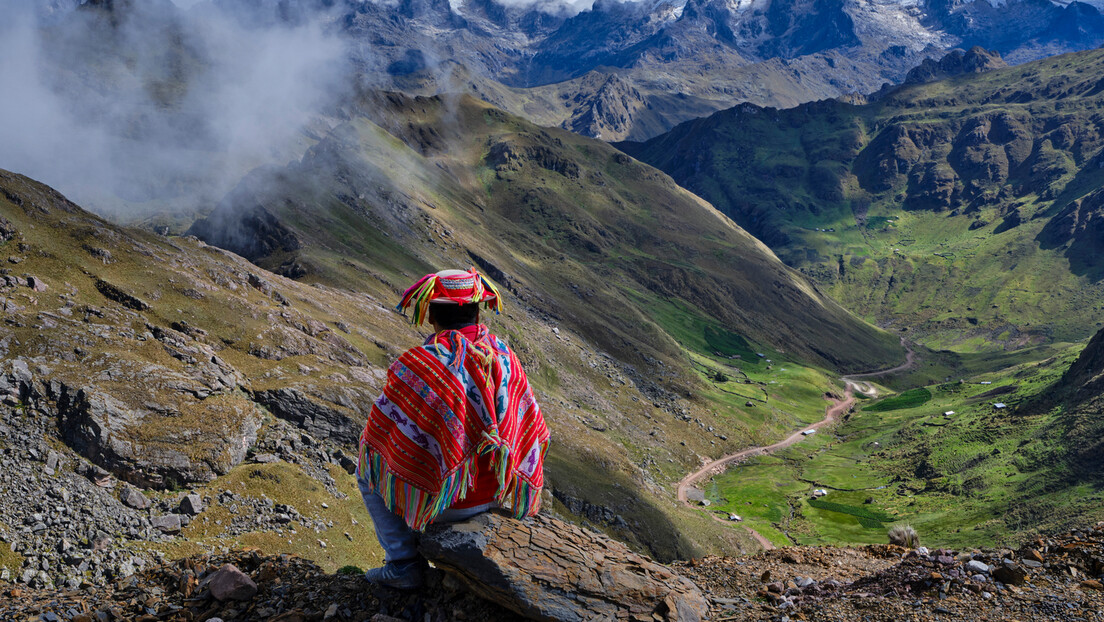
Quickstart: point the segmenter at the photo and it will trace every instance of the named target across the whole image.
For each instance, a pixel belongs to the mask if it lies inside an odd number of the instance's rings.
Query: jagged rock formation
[[[648,107],[647,101],[639,91],[615,75],[607,76],[595,73],[588,75],[580,85],[585,87],[569,100],[574,112],[571,118],[563,122],[562,127],[583,135],[601,139],[630,135],[639,110]],[[601,82],[596,87],[590,88],[589,82]]]
[[[999,53],[986,50],[978,45],[966,51],[954,50],[937,61],[929,58],[922,61],[920,65],[910,70],[906,75],[904,84],[913,84],[936,81],[965,74],[982,73],[996,69],[1007,67]]]
[[[709,607],[707,600],[694,584],[671,570],[633,552],[622,544],[607,537],[543,515],[520,521],[493,513],[484,513],[464,522],[433,527],[419,543],[419,550],[439,567],[459,577],[470,590],[529,619],[551,622],[571,622],[595,619],[665,620],[669,622],[696,622],[705,618]]]
[[[331,31],[346,38],[353,62],[371,85],[413,93],[466,92],[543,125],[564,127],[608,140],[645,140],[683,122],[741,102],[780,107],[851,93],[875,93],[884,83],[899,84],[909,70],[927,58],[940,58],[948,49],[980,45],[1021,62],[1067,51],[1089,49],[1104,43],[1104,19],[1096,6],[1078,2],[1063,6],[1044,0],[1028,0],[955,2],[882,0],[876,2],[807,0],[665,0],[654,2],[597,1],[590,6],[553,3],[518,3],[478,0],[457,3],[404,0],[396,3],[301,0],[294,2],[214,2],[248,25],[299,24],[322,14]],[[95,10],[107,14],[130,13],[188,39],[187,28],[175,23],[171,5],[154,11],[136,11],[127,3],[102,3]],[[624,83],[623,93],[609,93],[607,78]]]
[[[436,88],[455,89],[457,84],[495,104],[539,122],[596,135],[592,122],[583,123],[604,86],[590,77],[592,72],[615,76],[638,93],[646,105],[628,108],[617,124],[603,129],[605,140],[644,139],[689,118],[742,101],[781,107],[852,92],[872,93],[884,83],[899,83],[913,66],[957,46],[966,49],[981,45],[1022,62],[1061,52],[1095,47],[1104,41],[1104,19],[1096,6],[1075,2],[1065,6],[1036,0],[940,2],[827,2],[820,0],[697,0],[648,3],[597,2],[589,9],[573,14],[543,7],[517,6],[487,0],[450,6],[445,3],[390,8],[382,5],[359,8],[348,29],[356,38],[386,41],[389,45],[371,51],[390,59],[389,71],[400,67],[408,85],[411,72]],[[432,57],[464,64],[474,79],[436,78]],[[572,105],[557,110],[558,95],[569,94]],[[526,89],[513,95],[490,81]],[[551,83],[562,83],[556,90],[543,88]],[[680,108],[675,95],[686,100]]]

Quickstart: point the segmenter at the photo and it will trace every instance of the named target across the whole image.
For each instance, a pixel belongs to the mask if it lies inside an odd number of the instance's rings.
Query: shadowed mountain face
[[[831,100],[783,111],[744,105],[686,125],[644,144],[625,144],[626,151],[663,169],[685,186],[713,203],[855,311],[881,322],[917,327],[932,344],[977,347],[1084,338],[1104,316],[1098,300],[1102,288],[1098,214],[1104,125],[1097,111],[1102,95],[1101,51],[1066,55],[1005,69],[974,73],[1003,63],[983,51],[973,50],[916,69],[913,79],[922,80],[952,71],[965,72],[953,79],[886,90],[860,107]]]
[[[1056,426],[1061,432],[1061,439],[1066,448],[1063,457],[1069,464],[1072,478],[1076,481],[1088,481],[1101,482],[1104,471],[1104,418],[1100,417],[1104,409],[1104,329],[1092,337],[1080,355],[1058,381],[1029,405],[1026,410],[1031,413],[1053,409],[1057,410]]]

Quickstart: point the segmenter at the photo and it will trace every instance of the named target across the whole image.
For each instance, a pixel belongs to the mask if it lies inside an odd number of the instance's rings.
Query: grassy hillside
[[[303,524],[284,550],[306,553],[330,570],[348,563],[365,564],[382,556],[364,510],[339,495],[357,495],[352,478],[336,467],[327,476],[305,473],[301,465],[284,462],[264,466],[242,464],[260,438],[280,423],[259,395],[269,389],[292,389],[334,419],[334,430],[309,429],[313,450],[350,449],[340,439],[356,432],[370,399],[380,390],[384,367],[395,350],[383,340],[413,338],[401,320],[369,296],[293,282],[255,267],[241,258],[191,239],[169,238],[115,226],[86,212],[46,186],[0,170],[0,252],[6,267],[0,268],[0,386],[15,378],[17,401],[4,401],[16,414],[6,419],[15,431],[0,443],[10,453],[36,428],[34,412],[49,415],[48,443],[64,457],[66,473],[87,461],[123,481],[145,487],[155,502],[170,502],[182,488],[216,497],[231,486],[246,499],[261,499],[266,492],[250,474],[258,469],[291,483],[274,498],[300,507],[310,519],[329,520],[337,527],[317,533]],[[226,546],[258,545],[265,532],[260,525],[239,536],[227,533],[235,513],[214,502],[207,516],[189,526],[188,542],[178,540],[151,545],[175,556]],[[111,533],[121,546],[139,546],[124,534]],[[323,551],[316,543],[321,536],[335,545]],[[107,481],[116,497],[124,484]],[[208,530],[207,517],[224,519]],[[326,501],[333,508],[310,512]],[[9,543],[14,534],[0,526]]]
[[[644,144],[623,144],[626,151],[666,171],[771,246],[788,265],[795,266],[845,306],[879,324],[913,328],[926,345],[971,351],[1086,338],[1104,317],[1098,200],[1094,192],[1104,184],[1100,161],[1104,140],[1104,121],[1100,115],[1103,52],[1099,50],[1059,56],[1006,69],[891,90],[863,106],[828,100],[783,111],[744,105],[681,126]]]

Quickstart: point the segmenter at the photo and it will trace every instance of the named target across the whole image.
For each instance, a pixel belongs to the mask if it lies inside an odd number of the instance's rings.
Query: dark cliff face
[[[570,120],[563,124],[564,128],[583,135],[602,139],[609,136],[623,134],[631,128],[634,116],[637,111],[647,106],[647,101],[639,91],[615,75],[607,77],[596,73],[592,77],[601,84],[582,91],[572,100],[577,110]]]
[[[1104,330],[1100,330],[1090,341],[1083,352],[1053,389],[1051,395],[1061,396],[1055,405],[1063,409],[1060,419],[1068,449],[1068,457],[1074,476],[1080,479],[1100,481],[1104,479]]]
[[[1076,394],[1089,399],[1100,397],[1104,394],[1104,330],[1100,330],[1090,341],[1079,357],[1063,376],[1059,386],[1060,389],[1071,390]]]
[[[778,56],[788,58],[820,52],[835,48],[844,48],[860,44],[852,18],[844,9],[844,2],[840,0],[790,0],[786,2],[771,2],[765,16],[769,39],[759,46],[759,53],[765,57]]]
[[[583,75],[597,67],[628,67],[650,48],[646,41],[662,29],[666,23],[639,3],[599,0],[591,10],[582,12],[565,20],[561,25],[539,42],[525,73],[520,76],[530,84],[536,84]]]
[[[1082,199],[1072,202],[1050,221],[1037,237],[1037,240],[1044,249],[1062,249],[1063,254],[1068,258],[1073,271],[1099,279],[1104,273],[1100,258],[1104,256],[1104,190],[1097,190]]]
[[[738,48],[761,59],[774,58],[791,58],[860,44],[852,18],[845,10],[843,0],[774,0],[761,9],[735,10],[730,3],[720,0],[688,0],[679,21],[683,25],[697,25],[719,41]]]

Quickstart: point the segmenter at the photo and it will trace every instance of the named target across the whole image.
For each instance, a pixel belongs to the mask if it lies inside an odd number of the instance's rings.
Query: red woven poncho
[[[424,345],[407,351],[389,368],[386,388],[373,407],[361,437],[358,473],[395,513],[401,516],[412,529],[421,530],[444,510],[470,495],[491,498],[520,518],[538,512],[543,479],[543,459],[550,436],[525,374],[515,354],[482,325],[461,331],[443,331],[429,338]],[[493,480],[479,470],[491,467],[495,473]],[[494,481],[494,491],[477,489]]]

